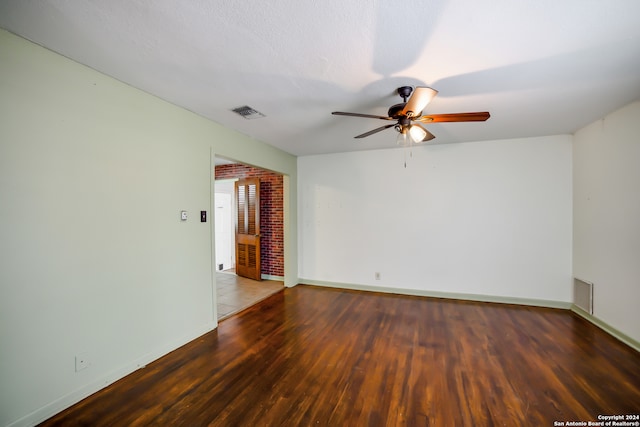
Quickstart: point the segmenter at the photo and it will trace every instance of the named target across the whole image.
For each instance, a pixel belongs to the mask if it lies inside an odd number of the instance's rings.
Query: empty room
[[[640,26],[637,0],[489,1],[442,0],[393,2],[383,0],[240,2],[2,0],[0,10],[0,426],[233,426],[492,426],[640,425]],[[227,285],[249,281],[258,298],[252,306]],[[227,180],[228,189],[216,191],[216,177]],[[275,291],[261,292],[276,281]]]

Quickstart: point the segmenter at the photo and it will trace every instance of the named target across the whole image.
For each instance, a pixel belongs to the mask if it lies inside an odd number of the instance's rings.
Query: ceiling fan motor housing
[[[394,119],[398,119],[405,116],[401,114],[406,104],[404,103],[399,103],[401,104],[396,104],[390,107],[388,111],[388,116],[394,118]]]

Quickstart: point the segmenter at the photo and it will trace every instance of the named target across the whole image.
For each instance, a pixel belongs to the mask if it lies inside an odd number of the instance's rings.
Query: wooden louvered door
[[[256,280],[261,280],[260,254],[260,182],[258,178],[251,178],[236,181],[235,188],[237,212],[236,223],[236,274],[245,277]]]

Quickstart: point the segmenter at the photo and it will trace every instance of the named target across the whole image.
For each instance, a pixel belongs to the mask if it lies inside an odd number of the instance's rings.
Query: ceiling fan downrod
[[[397,94],[398,92],[399,96],[403,98],[403,102],[405,102],[406,103],[413,90],[414,89],[410,86],[402,86],[397,89]]]

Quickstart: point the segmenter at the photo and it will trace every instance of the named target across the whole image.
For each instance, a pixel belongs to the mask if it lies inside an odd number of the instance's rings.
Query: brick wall
[[[215,179],[249,178],[256,177],[260,178],[260,218],[261,236],[261,274],[284,277],[284,243],[283,220],[284,211],[283,206],[283,176],[264,170],[241,164],[230,164],[228,165],[220,165],[215,167]]]

